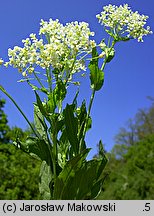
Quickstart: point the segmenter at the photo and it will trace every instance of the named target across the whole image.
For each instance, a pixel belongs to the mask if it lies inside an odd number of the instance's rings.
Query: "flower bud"
[[[103,51],[99,56],[99,58],[104,58],[105,56],[105,52]]]
[[[27,76],[27,75],[25,71],[21,74],[25,77]]]
[[[0,65],[2,65],[4,61],[1,59],[0,60]]]

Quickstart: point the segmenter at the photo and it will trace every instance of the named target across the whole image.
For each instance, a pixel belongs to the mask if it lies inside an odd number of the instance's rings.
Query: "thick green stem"
[[[22,115],[27,122],[30,127],[35,135],[38,137],[38,135],[30,122],[26,116],[16,102],[11,96],[12,95],[8,94],[6,90],[0,85],[0,89],[13,103]]]
[[[52,129],[51,130],[51,135],[50,135],[52,142],[52,148],[53,146],[52,151],[52,155],[53,169],[54,177],[54,181],[56,181],[57,177],[57,170],[58,156],[57,141],[57,134],[58,136],[57,129],[57,121],[56,116],[53,115],[51,122],[52,122],[51,125]]]
[[[94,98],[95,94],[96,91],[93,89],[92,94],[90,100],[89,106],[87,114],[87,117],[91,116],[90,115],[91,110]]]
[[[49,90],[50,94],[52,91],[52,81],[50,68],[46,68],[47,82],[48,82]]]
[[[57,177],[57,171],[56,166],[58,159],[57,145],[57,141],[55,136],[54,134],[53,141],[53,154],[54,158],[53,162],[54,176],[54,181],[56,181]]]

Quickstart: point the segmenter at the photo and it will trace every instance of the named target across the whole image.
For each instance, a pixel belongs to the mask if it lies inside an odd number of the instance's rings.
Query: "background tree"
[[[140,109],[133,120],[129,121],[128,127],[120,129],[119,133],[116,137],[117,144],[115,145],[110,153],[108,153],[108,157],[109,161],[106,167],[106,174],[108,177],[105,182],[103,192],[98,199],[118,199],[122,200],[141,199],[141,200],[148,199],[154,199],[154,144],[154,103],[149,109]]]
[[[0,102],[0,199],[6,200],[9,199],[39,199],[38,181],[39,181],[38,177],[39,169],[40,164],[39,166],[38,160],[37,162],[32,158],[31,158],[25,153],[19,149],[16,148],[11,142],[19,137],[23,139],[23,141],[29,132],[30,131],[22,131],[22,129],[15,127],[12,130],[8,125],[7,116],[3,110],[4,104],[5,106],[5,101],[1,99]]]
[[[0,142],[3,143],[8,143],[9,139],[6,134],[7,134],[10,129],[8,125],[6,124],[8,123],[6,114],[4,113],[3,108],[5,104],[5,100],[4,99],[0,99]]]
[[[119,133],[115,136],[115,140],[116,144],[121,144],[126,146],[130,146],[134,145],[138,141],[145,137],[146,135],[153,134],[154,132],[154,101],[151,99],[153,103],[149,109],[139,109],[139,110],[135,116],[134,119],[129,119],[127,122],[126,127],[121,127]]]

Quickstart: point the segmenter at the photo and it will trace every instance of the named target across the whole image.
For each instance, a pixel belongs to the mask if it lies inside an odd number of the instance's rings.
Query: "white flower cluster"
[[[142,15],[141,15],[136,11],[137,12],[133,12],[127,4],[121,5],[119,7],[114,5],[109,4],[108,6],[104,6],[102,12],[96,16],[101,24],[110,29],[114,35],[121,37],[133,38],[138,39],[139,43],[141,41],[142,43],[143,39],[142,40],[143,36],[152,33],[149,26],[148,25],[145,29],[144,27],[146,23],[148,16]]]
[[[22,40],[23,44],[23,48],[16,46],[12,49],[8,49],[9,62],[5,62],[5,66],[11,65],[19,69],[19,71],[23,73],[24,77],[27,73],[32,73],[37,65],[44,69],[51,67],[56,70],[60,72],[67,70],[73,73],[77,72],[81,70],[85,70],[85,65],[83,60],[84,60],[81,53],[89,53],[96,44],[93,40],[90,40],[90,36],[94,36],[94,33],[90,31],[88,24],[84,22],[77,22],[67,23],[65,26],[60,23],[59,20],[54,20],[50,19],[48,23],[42,19],[40,25],[41,25],[40,29],[39,34],[42,39],[45,34],[45,40],[41,39],[37,39],[35,34],[30,34],[30,37],[24,40]]]

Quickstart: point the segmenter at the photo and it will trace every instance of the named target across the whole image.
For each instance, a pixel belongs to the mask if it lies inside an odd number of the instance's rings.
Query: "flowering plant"
[[[115,44],[120,41],[127,41],[131,39],[136,39],[143,42],[143,36],[151,33],[150,27],[144,28],[148,17],[132,11],[126,4],[120,7],[109,5],[104,7],[102,12],[96,16],[99,22],[103,25],[105,30],[109,35],[108,43],[106,44],[104,38],[98,45],[92,38],[95,32],[91,32],[87,23],[83,22],[72,22],[65,25],[61,24],[58,20],[51,20],[47,21],[41,20],[39,33],[39,37],[34,34],[30,34],[30,37],[22,41],[23,47],[16,46],[12,49],[8,50],[9,61],[4,63],[5,67],[12,66],[19,69],[17,70],[22,73],[23,77],[20,81],[22,82],[26,81],[34,91],[36,98],[34,105],[34,124],[31,124],[19,106],[1,85],[0,90],[10,98],[27,122],[32,130],[32,135],[28,137],[24,142],[17,138],[14,142],[15,145],[32,156],[42,161],[40,172],[40,181],[39,188],[43,199],[93,199],[97,197],[101,190],[103,182],[103,171],[107,161],[106,157],[104,154],[101,141],[99,143],[99,155],[97,159],[87,160],[86,158],[90,150],[87,146],[85,140],[86,133],[91,127],[92,121],[90,114],[96,92],[102,88],[104,81],[104,73],[105,65],[111,61],[115,54]],[[76,93],[72,102],[64,107],[64,102],[68,93],[68,89],[70,84],[80,85],[79,81],[74,78],[75,74],[82,73],[89,69],[90,73],[91,90],[91,96],[89,104],[84,100],[79,107],[78,100],[79,88],[77,88]],[[41,98],[43,92],[45,98]],[[1,58],[0,62],[2,65],[3,61]]]

